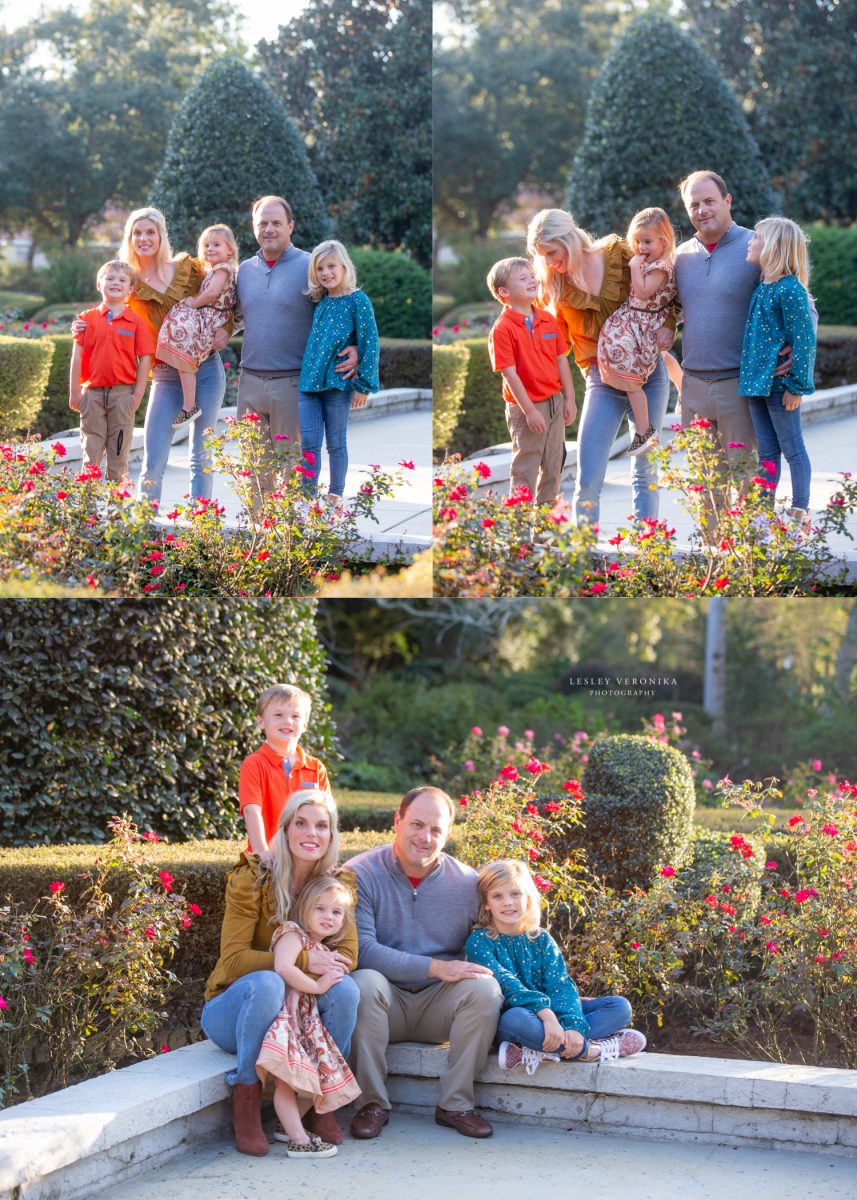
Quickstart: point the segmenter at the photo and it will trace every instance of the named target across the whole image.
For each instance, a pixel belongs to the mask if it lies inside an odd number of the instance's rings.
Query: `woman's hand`
[[[307,951],[307,970],[314,975],[320,976],[336,966],[343,974],[350,968],[350,962],[344,955],[322,946]]]
[[[787,391],[783,393],[783,404],[785,411],[794,411],[800,406],[802,397],[799,395],[792,394]]]

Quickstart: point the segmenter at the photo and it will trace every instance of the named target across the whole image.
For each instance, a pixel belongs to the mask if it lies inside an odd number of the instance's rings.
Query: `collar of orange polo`
[[[280,754],[271,747],[266,741],[261,744],[261,750],[272,765],[279,767],[287,756]],[[298,766],[302,767],[306,764],[303,750],[298,744],[290,757],[293,769]]]
[[[505,305],[502,314],[504,319],[512,321],[520,325],[524,325],[525,321],[532,318],[534,325],[549,318],[549,314],[543,310],[533,306],[529,314],[523,314]]]

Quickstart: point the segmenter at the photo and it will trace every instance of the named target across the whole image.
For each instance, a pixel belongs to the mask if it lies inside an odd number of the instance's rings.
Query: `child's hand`
[[[647,262],[646,256],[642,254],[635,254],[629,261],[629,268],[640,267]]]
[[[545,433],[547,430],[547,425],[537,406],[533,406],[532,411],[526,414],[526,421],[530,431],[538,433]]]
[[[563,409],[564,423],[567,426],[572,424],[576,418],[577,412],[576,403],[573,397],[565,400]]]
[[[333,986],[341,980],[345,972],[339,965],[328,971],[317,980],[317,994],[320,995],[324,994]]]
[[[79,413],[81,409],[81,404],[82,394],[77,396],[73,395],[70,395],[69,400],[69,407],[73,412]]]
[[[352,408],[362,408],[368,403],[368,394],[366,393],[354,392],[352,400]]]
[[[293,988],[289,988],[286,995],[285,1004],[287,1013],[293,1023],[297,1022],[298,1008],[301,993]]]
[[[551,1011],[540,1017],[545,1031],[542,1049],[549,1052],[554,1051],[564,1045],[564,1032],[559,1022],[554,1013]]]
[[[801,396],[792,394],[787,391],[783,393],[783,404],[785,411],[793,411],[800,406],[802,398]]]

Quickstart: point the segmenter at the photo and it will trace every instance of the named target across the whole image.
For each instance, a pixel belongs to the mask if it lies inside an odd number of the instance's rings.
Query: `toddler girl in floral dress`
[[[170,309],[160,329],[155,359],[178,369],[182,389],[183,407],[172,423],[174,429],[196,420],[202,411],[196,404],[196,372],[200,363],[211,353],[215,334],[232,316],[236,301],[236,280],[238,264],[238,247],[231,228],[219,223],[205,229],[198,240],[197,257],[205,264],[205,273],[198,295],[181,300]]]

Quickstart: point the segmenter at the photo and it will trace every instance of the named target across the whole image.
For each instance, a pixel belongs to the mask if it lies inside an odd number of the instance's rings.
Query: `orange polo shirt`
[[[299,745],[291,756],[292,767],[288,777],[283,769],[283,756],[276,753],[266,742],[242,762],[239,775],[239,808],[242,813],[247,805],[260,805],[266,838],[269,844],[277,831],[280,814],[292,795],[301,790],[304,784],[316,784],[319,790],[329,790],[328,774],[323,762],[305,753]]]
[[[532,308],[532,330],[528,329],[524,315],[505,306],[503,311],[491,330],[489,336],[489,351],[494,371],[498,372],[507,367],[515,367],[530,400],[534,403],[542,402],[562,390],[557,363],[558,357],[568,354],[568,348],[555,317],[545,310]],[[503,385],[503,398],[510,403],[517,403],[509,385],[504,378]]]
[[[126,306],[119,316],[113,317],[107,305],[103,304],[78,314],[78,319],[86,321],[86,331],[74,335],[75,342],[82,347],[82,362],[81,385],[96,388],[107,388],[125,384],[133,385],[136,381],[138,358],[154,354],[155,348],[151,333],[145,321]]]

